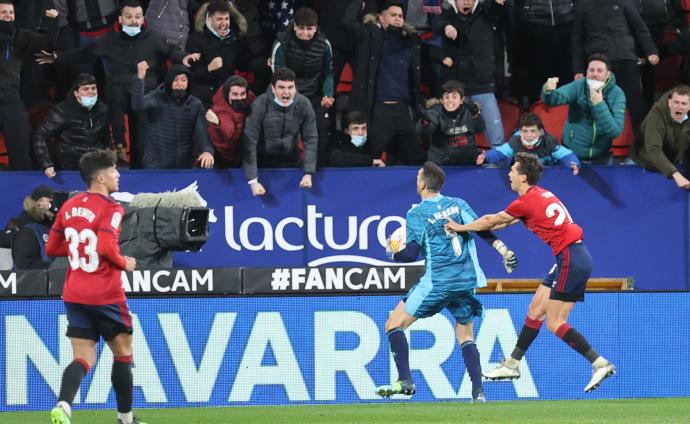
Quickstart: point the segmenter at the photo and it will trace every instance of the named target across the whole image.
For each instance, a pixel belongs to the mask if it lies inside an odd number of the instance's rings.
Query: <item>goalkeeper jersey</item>
[[[419,204],[410,209],[406,216],[406,243],[416,242],[421,247],[425,261],[425,273],[421,281],[439,288],[451,291],[472,289],[486,286],[486,278],[479,265],[474,239],[470,233],[450,234],[445,231],[444,226],[448,217],[461,224],[466,224],[475,220],[477,216],[468,203],[461,199],[440,195],[425,199]]]

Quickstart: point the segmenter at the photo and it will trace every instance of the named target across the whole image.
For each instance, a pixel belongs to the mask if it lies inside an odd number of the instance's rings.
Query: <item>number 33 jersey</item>
[[[511,216],[524,222],[528,229],[534,233],[552,248],[554,255],[558,255],[566,246],[582,239],[583,231],[581,227],[574,223],[567,209],[553,193],[538,186],[533,186],[524,194],[510,204],[504,211]]]
[[[49,256],[67,256],[69,264],[62,296],[64,301],[92,305],[100,305],[117,303],[125,300],[125,295],[121,283],[121,273],[125,266],[125,259],[120,253],[118,242],[123,214],[123,208],[111,198],[100,194],[87,192],[79,194],[69,199],[60,209],[51,230],[46,247]]]

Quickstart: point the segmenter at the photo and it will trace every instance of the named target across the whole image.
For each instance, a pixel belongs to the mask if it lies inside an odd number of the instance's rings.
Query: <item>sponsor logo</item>
[[[185,292],[195,292],[212,293],[214,290],[213,270],[193,270],[136,270],[129,274],[123,271],[121,275],[121,280],[123,288],[127,293],[152,293]]]
[[[381,290],[406,290],[405,269],[401,267],[397,269],[385,268],[380,269],[374,268],[363,269],[359,268],[277,268],[271,274],[271,291],[288,291],[309,292],[330,290],[356,291]]]

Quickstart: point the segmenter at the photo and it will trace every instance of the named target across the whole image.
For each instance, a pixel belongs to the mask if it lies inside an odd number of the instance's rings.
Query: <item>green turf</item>
[[[517,424],[586,423],[607,424],[614,423],[627,424],[634,423],[655,424],[690,423],[690,398],[665,398],[661,399],[638,399],[583,401],[529,401],[493,402],[477,405],[457,402],[364,404],[305,406],[162,409],[142,409],[136,413],[149,424],[216,423],[270,423],[280,424],[325,423],[329,424],[352,423],[398,424],[405,423],[504,423]],[[19,413],[0,413],[0,423],[5,424],[50,423],[49,412],[23,412]],[[76,410],[73,419],[73,423],[115,423],[115,411],[86,411]]]

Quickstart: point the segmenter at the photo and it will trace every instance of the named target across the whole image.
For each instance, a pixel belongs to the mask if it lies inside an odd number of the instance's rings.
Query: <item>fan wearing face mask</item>
[[[613,140],[620,135],[623,129],[625,117],[626,99],[624,92],[616,83],[615,75],[611,71],[608,59],[602,54],[594,54],[589,57],[586,74],[586,78],[580,78],[558,88],[559,78],[549,78],[544,85],[541,94],[541,98],[547,106],[569,105],[568,117],[564,126],[562,144],[572,150],[580,160],[596,164],[609,163],[611,159],[611,148]]]
[[[507,162],[512,164],[517,153],[524,152],[537,155],[542,165],[547,166],[559,164],[572,169],[573,175],[578,175],[581,164],[576,155],[568,148],[559,144],[557,138],[545,131],[541,118],[533,113],[524,113],[520,119],[518,131],[505,144],[484,153],[477,158],[477,164],[488,163],[494,164]]]
[[[195,165],[204,168],[212,168],[214,163],[214,149],[209,139],[203,105],[200,100],[189,93],[190,86],[189,82],[190,70],[183,65],[174,65],[167,71],[166,82],[144,95],[145,78],[149,68],[147,62],[143,61],[137,65],[137,73],[132,79],[132,110],[147,113],[147,122],[145,127],[144,168],[165,169],[188,169]]]
[[[380,167],[384,167],[385,163],[379,158],[373,159],[368,140],[368,123],[365,115],[358,111],[351,111],[345,117],[347,125],[344,131],[334,131],[329,138],[329,166],[340,167],[367,167],[371,166]]]
[[[65,100],[57,104],[49,113],[43,122],[34,132],[33,143],[37,159],[47,177],[52,178],[56,176],[56,170],[78,170],[79,159],[84,153],[98,149],[112,150],[112,142],[108,122],[108,108],[98,96],[98,89],[96,79],[92,74],[78,74],[73,83],[73,90],[66,94]],[[48,146],[51,139],[55,141],[52,157]]]

